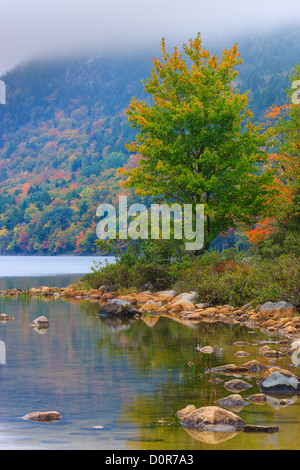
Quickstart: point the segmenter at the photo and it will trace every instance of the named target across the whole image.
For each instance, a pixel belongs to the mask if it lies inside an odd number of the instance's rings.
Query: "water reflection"
[[[0,364],[1,408],[0,448],[29,448],[44,449],[64,447],[70,449],[140,449],[175,450],[216,448],[223,449],[298,448],[300,439],[299,423],[300,419],[299,400],[288,406],[273,406],[271,402],[259,407],[252,403],[238,413],[249,424],[276,425],[281,429],[275,436],[247,435],[243,433],[205,434],[183,429],[175,416],[175,412],[190,404],[199,407],[212,404],[229,395],[222,383],[212,383],[217,376],[207,372],[213,367],[234,362],[239,366],[245,359],[234,356],[239,346],[233,344],[241,340],[249,344],[241,346],[249,353],[249,358],[268,364],[258,351],[260,344],[250,344],[253,337],[241,326],[232,327],[228,325],[204,323],[186,325],[176,319],[165,317],[144,317],[138,320],[98,318],[99,304],[86,301],[38,300],[0,299],[0,310],[15,317],[14,321],[0,325],[0,340],[6,344],[6,364]],[[59,411],[63,417],[60,422],[47,425],[25,422],[21,417],[30,412],[49,409]],[[49,319],[50,326],[46,334],[40,335],[27,325],[42,314]],[[200,353],[196,345],[222,348],[222,355]],[[242,377],[252,386],[251,393],[257,393],[256,377]],[[265,335],[257,331],[254,337],[260,341],[269,340]],[[245,399],[249,391],[240,392]],[[279,363],[284,367],[288,358]]]

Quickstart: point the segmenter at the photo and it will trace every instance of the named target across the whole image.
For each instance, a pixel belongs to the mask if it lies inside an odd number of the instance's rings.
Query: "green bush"
[[[240,306],[251,301],[255,304],[260,304],[269,301],[275,302],[283,300],[291,302],[296,306],[300,306],[300,259],[283,255],[276,259],[266,260],[253,257],[233,260],[219,258],[213,253],[204,259],[195,260],[188,269],[181,273],[179,279],[174,286],[175,290],[181,292],[193,290],[197,292],[199,300],[216,304],[224,304],[228,303],[236,306]]]

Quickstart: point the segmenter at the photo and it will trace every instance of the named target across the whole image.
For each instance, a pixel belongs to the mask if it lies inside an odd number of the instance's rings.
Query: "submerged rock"
[[[214,368],[211,369],[212,374],[213,373],[224,374],[233,374],[243,372],[247,372],[247,368],[239,366],[237,366],[234,364],[225,364],[227,365],[218,366]]]
[[[249,372],[257,373],[262,371],[264,368],[264,366],[262,364],[255,360],[251,360],[253,361],[248,361],[248,362],[243,364],[242,366],[246,368]]]
[[[239,411],[244,407],[248,405],[249,405],[249,403],[245,401],[241,395],[237,394],[233,394],[231,395],[226,397],[218,400],[217,402],[220,406],[224,406],[224,407],[233,409],[237,411]]]
[[[270,426],[252,425],[246,425],[243,430],[245,432],[257,432],[274,433],[279,431],[279,428],[274,426]]]
[[[237,351],[237,352],[233,354],[237,357],[244,357],[249,356],[249,353],[245,351]]]
[[[254,394],[248,397],[247,396],[247,401],[248,400],[254,403],[258,404],[262,404],[266,403],[267,399],[266,395],[264,393],[260,393],[258,394]]]
[[[196,407],[193,405],[189,405],[184,408],[178,411],[177,412],[176,414],[177,418],[182,419],[187,415],[192,412],[196,410]]]
[[[46,423],[58,421],[62,418],[62,416],[59,412],[55,411],[47,411],[43,412],[39,411],[37,411],[25,415],[24,418],[26,420],[38,422],[48,422]]]
[[[0,322],[4,322],[2,323],[7,322],[15,319],[14,318],[14,317],[3,313],[1,314],[0,315]]]
[[[107,303],[103,304],[97,314],[99,316],[125,316],[134,317],[134,315],[141,315],[140,311],[135,308],[131,305],[129,301],[118,299],[112,299],[107,301]]]
[[[269,349],[271,350],[266,350],[263,354],[265,357],[270,358],[281,358],[286,356],[286,354],[280,351],[273,350]]]
[[[204,431],[215,432],[232,432],[236,430],[242,429],[245,425],[245,421],[235,414],[230,411],[224,409],[217,406],[207,406],[195,410],[187,414],[181,422],[182,426],[189,428],[194,428],[199,429]]]
[[[257,382],[257,384],[261,392],[289,394],[292,393],[300,393],[300,382],[297,376],[286,370],[281,369],[277,367],[272,367],[265,372],[259,379]]]
[[[173,312],[171,311],[177,312],[193,310],[195,309],[195,305],[194,302],[197,295],[196,292],[191,292],[189,293],[183,293],[179,295],[172,299],[172,301],[167,304],[166,307],[167,310]]]
[[[229,364],[221,366],[216,367],[211,369],[211,372],[216,373],[231,375],[242,373],[256,373],[260,372],[265,368],[258,361],[254,360],[253,360],[238,366],[234,364]]]
[[[204,346],[206,347],[199,348],[199,351],[206,354],[212,354],[214,352],[214,348],[211,346]]]
[[[224,383],[224,386],[227,390],[232,391],[243,391],[253,386],[243,380],[235,379]]]

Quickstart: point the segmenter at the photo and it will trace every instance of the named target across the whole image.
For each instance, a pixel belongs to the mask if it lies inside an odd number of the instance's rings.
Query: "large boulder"
[[[276,367],[272,367],[265,372],[259,379],[257,382],[260,391],[264,393],[272,393],[291,394],[300,393],[300,382],[297,376],[296,376],[289,371]]]
[[[280,302],[273,303],[271,302],[267,302],[260,307],[260,312],[269,313],[275,314],[280,313],[287,315],[293,315],[297,313],[297,309],[290,303],[288,302],[282,301]]]
[[[112,300],[108,300],[105,304],[103,304],[97,314],[99,316],[120,316],[133,317],[136,315],[141,315],[140,311],[135,308],[131,305],[129,301],[118,299],[110,299]]]
[[[236,430],[242,429],[245,425],[245,421],[235,414],[230,411],[224,409],[217,406],[207,406],[195,410],[187,414],[183,419],[181,423],[183,427],[200,429],[200,430],[212,432],[232,432]]]
[[[166,306],[168,311],[173,312],[179,312],[183,311],[194,310],[195,306],[194,302],[197,295],[196,292],[192,292],[188,293],[183,293],[177,296],[170,302]]]

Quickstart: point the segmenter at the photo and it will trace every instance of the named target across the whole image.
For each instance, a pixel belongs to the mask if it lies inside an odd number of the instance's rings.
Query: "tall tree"
[[[206,250],[212,241],[218,234],[236,226],[239,222],[252,223],[263,208],[271,175],[270,171],[262,172],[260,168],[267,159],[267,133],[263,133],[261,127],[251,122],[252,114],[247,108],[247,95],[239,93],[232,84],[237,75],[236,66],[242,62],[236,44],[229,50],[225,49],[219,58],[202,47],[201,34],[184,46],[181,54],[175,46],[172,55],[167,54],[164,38],[161,43],[162,60],[153,59],[153,67],[150,78],[144,81],[145,92],[152,97],[152,102],[139,101],[133,97],[127,112],[131,126],[138,130],[136,141],[127,144],[128,151],[140,154],[139,166],[124,173],[128,178],[126,184],[142,194],[154,196],[159,202],[169,202],[174,201],[184,204],[205,204],[205,243],[202,251]]]

